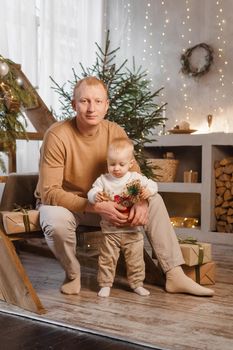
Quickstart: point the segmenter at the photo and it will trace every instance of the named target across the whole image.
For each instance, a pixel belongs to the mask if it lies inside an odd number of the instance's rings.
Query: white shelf
[[[181,182],[166,183],[158,182],[158,186],[159,192],[167,192],[192,193],[201,193],[202,189],[202,184],[200,183],[179,183]]]
[[[175,158],[179,160],[179,164],[177,172],[176,182],[168,183],[158,182],[159,191],[164,198],[170,216],[182,216],[199,217],[201,226],[194,229],[186,228],[174,228],[179,235],[192,236],[199,240],[203,240],[214,243],[233,244],[233,233],[214,232],[216,224],[214,212],[215,196],[214,162],[221,159],[229,156],[233,157],[233,133],[220,133],[198,134],[174,134],[170,135],[154,136],[156,140],[151,143],[147,144],[146,150],[149,158],[161,158],[164,152],[174,152]],[[183,173],[187,170],[198,171],[198,183],[183,183]]]
[[[175,228],[175,230],[176,234],[180,237],[191,237],[195,238],[200,241],[210,242],[211,243],[224,244],[233,245],[233,235],[232,233],[228,233],[212,232],[211,231],[207,232],[203,231],[199,228],[192,229],[190,228]]]
[[[190,145],[188,146],[209,145],[232,145],[233,143],[233,133],[229,133],[219,132],[220,133],[198,134],[176,134],[157,136],[159,135],[151,136],[152,143],[149,143],[148,146],[185,146]]]

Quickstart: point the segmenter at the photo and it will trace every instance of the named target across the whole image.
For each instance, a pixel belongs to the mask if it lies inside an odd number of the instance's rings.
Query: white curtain
[[[94,64],[95,58],[95,41],[101,45],[103,33],[103,16],[104,0],[0,0],[0,54],[5,57],[10,59],[17,63],[21,64],[22,69],[33,85],[38,87],[40,95],[49,108],[59,111],[58,95],[51,89],[52,83],[49,76],[52,76],[55,81],[61,85],[73,77],[72,72],[73,67],[79,74],[79,61],[86,67]],[[17,141],[17,172],[32,171],[38,171],[39,148],[42,142],[32,141]],[[33,126],[29,123],[28,131],[34,131]]]
[[[3,57],[9,58],[15,62],[21,64],[23,71],[26,71],[27,76],[33,84],[37,84],[37,33],[36,10],[36,5],[35,7],[36,0],[0,0],[0,53]]]
[[[78,74],[80,71],[79,61],[86,67],[95,63],[95,42],[101,44],[102,40],[103,24],[103,0],[39,0],[39,7],[40,9],[39,14],[40,21],[39,32],[39,80],[40,94],[48,106],[52,106],[57,111],[59,110],[58,95],[51,88],[53,85],[49,77],[50,75],[61,86],[70,79],[73,80],[72,67]]]
[[[37,51],[37,30],[36,7],[36,0],[0,0],[0,54],[4,57],[10,59],[16,63],[21,64],[22,71],[26,74],[28,78],[35,87],[38,83],[37,74],[37,62],[38,58]],[[30,144],[26,141],[17,141],[17,172],[30,171],[36,171],[38,167],[39,148],[40,146],[39,142],[30,142]],[[33,131],[34,129],[28,120],[28,131]],[[6,164],[7,166],[7,158],[4,157]]]

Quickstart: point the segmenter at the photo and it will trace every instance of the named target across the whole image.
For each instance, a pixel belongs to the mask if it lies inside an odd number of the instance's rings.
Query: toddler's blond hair
[[[111,152],[114,152],[119,153],[126,150],[130,153],[131,153],[133,159],[134,157],[134,145],[132,140],[125,138],[121,137],[113,140],[110,144],[108,148],[108,155],[110,151]]]

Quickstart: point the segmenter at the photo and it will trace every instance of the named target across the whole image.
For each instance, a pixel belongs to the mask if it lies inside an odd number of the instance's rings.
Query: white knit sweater
[[[88,193],[87,196],[90,203],[95,203],[96,194],[100,192],[105,192],[112,201],[114,201],[114,195],[121,195],[124,190],[126,189],[126,185],[132,181],[136,180],[140,181],[142,187],[146,187],[150,192],[152,197],[158,192],[158,188],[157,183],[150,179],[136,172],[127,172],[123,177],[119,178],[115,177],[110,174],[106,174],[99,176],[93,184],[91,189]],[[142,227],[116,227],[109,224],[106,220],[102,220],[101,223],[102,232],[106,233],[117,232],[137,232],[142,231]]]

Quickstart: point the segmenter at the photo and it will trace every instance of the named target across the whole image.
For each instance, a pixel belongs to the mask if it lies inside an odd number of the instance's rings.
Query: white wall
[[[232,100],[233,78],[233,62],[232,58],[233,46],[233,28],[232,23],[233,0],[221,0],[217,1],[211,0],[127,0],[107,0],[108,25],[113,47],[121,46],[120,55],[121,61],[127,57],[131,63],[133,55],[139,67],[142,63],[143,69],[148,69],[149,75],[152,79],[154,89],[164,86],[163,95],[160,100],[168,103],[166,115],[167,119],[167,130],[182,120],[188,120],[193,128],[202,132],[207,131],[207,123],[206,118],[208,114],[213,114],[212,131],[233,131],[233,105]],[[202,42],[206,43],[214,49],[214,62],[211,67],[210,72],[198,79],[188,77],[181,73],[180,55],[184,50]],[[204,57],[201,52],[196,59],[200,65]]]

